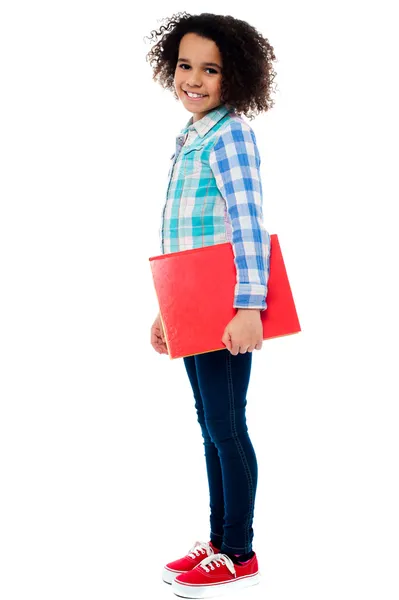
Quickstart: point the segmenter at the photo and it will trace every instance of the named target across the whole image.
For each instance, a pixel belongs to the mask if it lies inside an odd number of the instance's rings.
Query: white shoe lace
[[[231,559],[227,555],[220,553],[216,554],[211,555],[213,556],[208,556],[202,560],[199,564],[207,573],[211,570],[215,570],[215,566],[219,567],[222,565],[226,565],[230,572],[236,577],[236,573],[235,569],[234,564]],[[209,570],[208,565],[210,568]]]
[[[202,554],[207,554],[207,558],[208,557],[215,554],[214,551],[208,542],[206,542],[196,541],[190,550],[189,549],[188,555],[192,558],[198,557],[200,552]]]

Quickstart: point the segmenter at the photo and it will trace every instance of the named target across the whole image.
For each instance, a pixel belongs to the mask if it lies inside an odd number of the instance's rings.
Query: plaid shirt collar
[[[184,138],[187,133],[191,130],[195,129],[200,137],[204,137],[230,110],[223,104],[213,109],[202,118],[199,120],[193,123],[193,115],[189,120],[186,125],[181,131],[177,138]]]

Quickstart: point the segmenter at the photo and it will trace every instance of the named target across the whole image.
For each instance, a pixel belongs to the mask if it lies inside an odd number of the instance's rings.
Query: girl
[[[252,111],[265,112],[273,106],[270,94],[275,73],[271,62],[277,59],[269,42],[248,23],[228,16],[205,13],[193,16],[186,13],[178,13],[170,18],[163,30],[151,34],[162,37],[147,55],[147,60],[155,64],[153,76],[193,115],[177,137],[169,171],[166,201],[161,218],[160,237],[162,254],[230,241],[232,245],[237,274],[234,303],[237,313],[226,326],[222,339],[226,349],[183,358],[193,392],[198,419],[203,437],[210,496],[210,542],[195,542],[186,556],[165,565],[163,578],[178,596],[201,598],[258,583],[258,560],[252,548],[254,504],[257,484],[257,459],[247,430],[245,410],[253,350],[262,348],[263,330],[260,312],[267,309],[266,299],[270,260],[270,237],[263,224],[260,158],[253,129],[240,117],[241,112],[253,119]],[[151,328],[151,344],[160,353],[168,353],[159,314]]]

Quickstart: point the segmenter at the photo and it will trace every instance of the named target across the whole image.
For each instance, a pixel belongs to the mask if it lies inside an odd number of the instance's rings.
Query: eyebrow
[[[200,66],[205,66],[209,65],[217,67],[220,69],[222,68],[216,63],[212,62],[204,62],[200,64],[202,65]],[[179,58],[177,62],[190,62],[190,60],[186,58]]]

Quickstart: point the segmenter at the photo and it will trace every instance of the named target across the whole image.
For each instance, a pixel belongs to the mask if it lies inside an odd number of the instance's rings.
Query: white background
[[[254,355],[247,410],[248,429],[257,454],[259,477],[255,509],[253,548],[258,556],[262,584],[238,594],[236,598],[399,599],[398,379],[398,247],[397,243],[398,143],[397,32],[391,2],[271,2],[263,4],[232,2],[138,3],[123,1],[14,2],[2,1],[0,12],[0,286],[0,361],[0,595],[3,600],[30,600],[167,598],[174,595],[161,579],[162,565],[185,554],[196,540],[209,540],[209,500],[201,433],[183,360],[157,354],[150,344],[150,329],[158,310],[148,258],[160,254],[158,229],[165,196],[167,171],[176,136],[192,115],[153,79],[145,56],[154,42],[142,39],[176,12],[229,14],[253,24],[273,45],[278,60],[274,109],[252,121],[262,159],[265,228],[278,234],[302,329],[300,334],[266,342]]]

